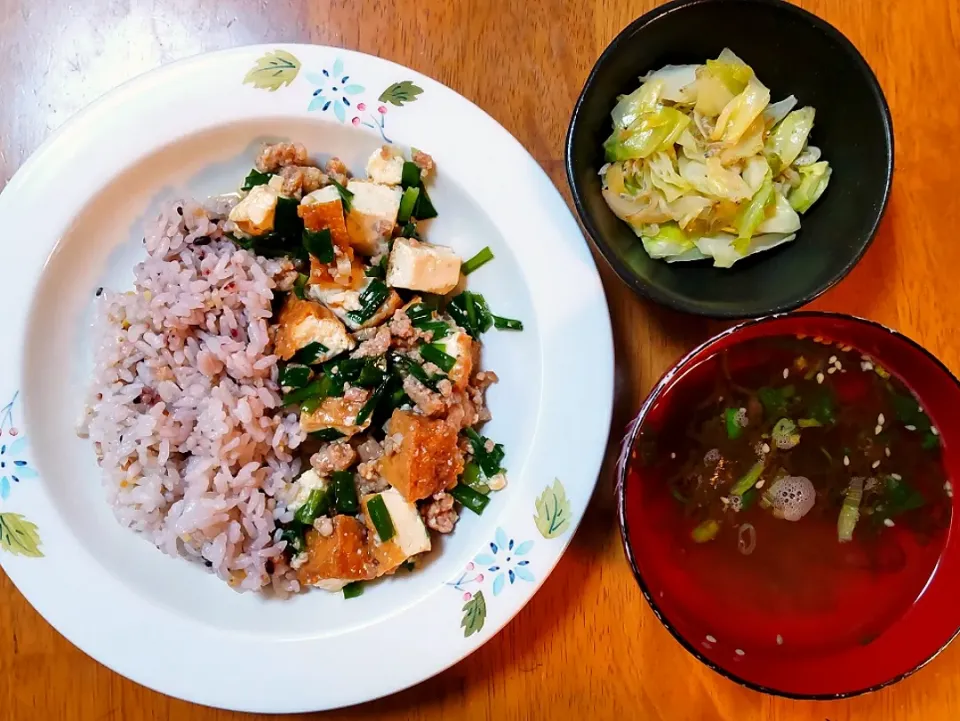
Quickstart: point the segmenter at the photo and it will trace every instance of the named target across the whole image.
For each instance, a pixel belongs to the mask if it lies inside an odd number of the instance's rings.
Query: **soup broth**
[[[661,400],[667,412],[662,424],[643,433],[633,454],[634,473],[641,467],[657,512],[648,514],[680,574],[677,595],[707,596],[711,602],[689,609],[708,627],[742,649],[787,646],[796,651],[870,642],[905,612],[922,593],[943,550],[950,520],[952,488],[943,469],[938,431],[905,384],[855,350],[793,337],[752,340],[716,355],[690,370]]]

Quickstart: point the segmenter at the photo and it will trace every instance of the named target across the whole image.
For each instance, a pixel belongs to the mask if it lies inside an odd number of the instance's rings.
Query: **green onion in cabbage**
[[[863,478],[857,477],[851,480],[846,490],[844,499],[838,519],[838,542],[848,542],[852,540],[854,530],[859,518],[859,507],[862,499],[863,489]]]

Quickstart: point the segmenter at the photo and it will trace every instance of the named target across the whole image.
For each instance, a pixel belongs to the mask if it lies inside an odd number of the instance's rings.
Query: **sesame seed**
[[[676,453],[674,452],[673,451],[670,455],[671,459],[676,459]]]
[[[849,466],[850,462],[849,457],[845,455],[843,459],[843,462],[844,466]]]
[[[765,482],[763,478],[756,482],[755,488],[759,489],[762,488]]]
[[[882,523],[887,527],[894,527],[895,524],[893,520],[889,518],[885,518]]]
[[[877,425],[875,428],[875,435],[879,435],[882,431],[883,429],[882,425]]]
[[[744,656],[745,654],[745,652],[743,650],[739,649],[735,649],[735,653],[739,656]]]
[[[781,635],[779,634],[777,634],[776,639],[776,641],[778,645],[782,645],[783,643],[783,639]]]
[[[878,468],[880,465],[880,461],[878,460],[874,462],[873,463],[871,467],[874,469]]]
[[[902,480],[902,476],[901,475],[897,473],[893,473],[890,477],[897,481],[901,481]]]
[[[789,370],[788,368],[784,368],[783,373],[782,375],[784,379],[787,379],[789,376]]]
[[[939,436],[939,431],[935,426],[931,426],[930,428],[930,432],[935,436]]]
[[[949,480],[944,483],[944,489],[948,491],[952,491],[952,484]]]
[[[891,451],[889,447],[885,447],[885,454],[888,459],[891,455]]]
[[[837,357],[835,354],[828,359],[828,363],[833,364],[837,362]]]
[[[766,454],[770,452],[770,448],[769,444],[765,443],[764,443],[762,447],[762,451],[765,455]]]
[[[912,425],[906,425],[905,428],[909,431],[916,431],[916,426]]]
[[[844,345],[840,347],[840,350],[844,352],[848,352],[852,350],[852,346],[848,345]]]
[[[822,384],[824,380],[824,374],[821,372],[816,374],[816,380],[818,384]]]
[[[885,417],[883,413],[880,413],[878,416],[877,423],[882,426],[885,422]]]
[[[827,371],[828,374],[832,374],[836,372],[837,370],[837,368],[832,366]]]
[[[865,361],[861,363],[861,367],[864,372],[873,370],[873,365],[869,361]]]
[[[716,643],[717,642],[716,638],[711,635],[707,634],[705,638],[708,642],[712,643]]]

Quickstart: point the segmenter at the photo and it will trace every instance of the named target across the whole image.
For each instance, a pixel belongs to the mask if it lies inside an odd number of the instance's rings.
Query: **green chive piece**
[[[364,590],[364,583],[361,581],[355,581],[344,586],[342,590],[344,598],[348,600],[351,599],[356,598],[362,595]]]
[[[481,515],[490,501],[489,497],[482,494],[462,483],[458,483],[449,493],[452,496],[464,506],[478,515]]]
[[[309,276],[303,273],[299,273],[296,281],[294,282],[293,291],[296,297],[302,300],[305,300],[306,288],[309,281]]]
[[[319,516],[325,514],[329,508],[329,501],[327,489],[316,488],[311,491],[306,502],[297,509],[294,516],[295,520],[306,525],[312,525],[313,521]]]
[[[410,187],[403,191],[400,203],[397,219],[397,223],[405,224],[409,221],[417,204],[420,194],[420,187]]]
[[[342,185],[334,179],[330,178],[331,182],[335,187],[340,195],[344,212],[349,213],[352,208],[352,200],[354,196],[353,192],[348,190]]]
[[[335,428],[325,428],[320,430],[309,433],[308,435],[315,440],[327,442],[339,439],[344,437],[343,433]]]
[[[425,302],[419,302],[407,308],[406,313],[412,324],[416,325],[423,322],[430,321],[433,316],[433,312],[435,309],[432,305]]]
[[[339,513],[350,514],[356,514],[359,510],[359,503],[353,474],[346,471],[336,471],[332,475],[336,509]]]
[[[381,494],[377,494],[370,499],[367,503],[366,509],[382,543],[388,541],[395,535],[395,528],[384,500]]]
[[[241,187],[241,191],[248,191],[257,186],[267,184],[272,176],[272,173],[262,173],[256,169],[252,169],[245,179]]]
[[[460,481],[472,489],[484,495],[489,494],[490,490],[488,485],[483,481],[480,468],[478,464],[474,462],[470,462],[465,465]]]
[[[288,548],[292,550],[294,554],[298,554],[305,550],[305,546],[304,537],[307,527],[295,521],[286,525],[281,532],[281,540],[287,542]]]
[[[377,311],[388,297],[390,290],[382,280],[374,278],[361,293],[358,300],[361,306],[360,310],[355,311],[351,311],[347,314],[350,319],[358,324],[362,324],[366,322],[375,315]]]
[[[290,392],[284,395],[283,400],[284,405],[300,404],[309,399],[315,397],[320,397],[321,400],[328,395],[329,382],[326,377],[317,379],[301,388]]]
[[[409,161],[405,161],[402,168],[401,183],[402,188],[406,189],[414,187],[418,187],[421,183],[421,172],[419,167],[414,163]]]
[[[432,363],[438,366],[444,373],[449,373],[456,364],[456,358],[448,354],[439,346],[435,344],[425,344],[420,347],[420,352],[424,361]]]
[[[302,235],[303,246],[309,254],[315,257],[319,262],[327,264],[333,262],[335,257],[334,252],[331,233],[329,229],[323,229],[319,231],[312,231],[305,228]]]
[[[413,238],[419,240],[421,239],[417,227],[416,222],[410,221],[405,224],[401,229],[401,236],[405,238]]]
[[[287,387],[293,389],[303,388],[309,381],[311,373],[311,369],[304,365],[291,364],[286,366],[279,375],[279,382],[282,387]]]
[[[462,264],[461,270],[464,275],[468,275],[477,270],[484,265],[495,258],[489,245],[480,251],[474,256]]]
[[[493,317],[494,325],[497,329],[504,330],[510,330],[523,331],[523,325],[522,321],[516,319],[512,319],[494,315]]]
[[[287,253],[303,257],[302,237],[304,229],[304,223],[298,214],[299,201],[285,196],[278,196],[274,217],[274,230],[273,235],[278,243],[284,248],[288,248]]]
[[[362,427],[365,422],[373,413],[386,390],[389,383],[389,378],[384,378],[381,384],[373,392],[356,417],[355,424]]]
[[[419,220],[427,220],[437,217],[438,214],[430,199],[425,187],[421,183],[420,192],[416,204],[413,211],[413,216]]]
[[[758,461],[730,488],[730,495],[735,496],[743,496],[748,490],[752,489],[759,479],[763,472],[765,465],[765,461]]]
[[[480,435],[471,428],[466,428],[465,434],[470,442],[475,460],[487,478],[491,478],[502,470],[502,465],[505,455],[502,444],[494,444],[492,451],[487,451],[486,447],[489,439]]]
[[[734,440],[738,438],[742,435],[743,428],[740,424],[738,416],[739,416],[739,410],[732,408],[726,408],[724,412],[724,416],[726,431],[728,438]]]
[[[330,350],[320,342],[314,342],[305,346],[296,352],[292,359],[293,362],[304,365],[312,365],[318,363],[320,358]]]
[[[426,332],[428,331],[432,333],[432,341],[438,341],[450,335],[451,331],[449,324],[443,321],[426,321],[414,325],[419,329]]]

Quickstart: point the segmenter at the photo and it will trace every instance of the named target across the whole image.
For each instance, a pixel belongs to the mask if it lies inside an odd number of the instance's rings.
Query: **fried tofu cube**
[[[395,148],[389,145],[385,145],[373,152],[368,160],[366,168],[367,174],[370,180],[376,183],[391,185],[397,185],[401,184],[404,159],[401,153]]]
[[[431,547],[430,537],[416,504],[409,502],[393,487],[378,494],[370,494],[362,497],[361,501],[368,532],[368,540],[373,558],[377,564],[377,576],[391,573],[411,556],[430,551]],[[376,528],[367,509],[368,502],[377,495],[381,496],[391,519],[395,532],[389,540],[383,541],[379,538]]]
[[[233,222],[240,231],[252,236],[262,235],[273,230],[275,213],[279,195],[275,189],[268,185],[260,185],[252,188],[249,192],[229,213],[229,220]]]
[[[373,579],[376,574],[376,567],[373,561],[367,541],[365,528],[355,517],[343,515],[339,515],[333,518],[333,533],[329,536],[324,536],[314,529],[310,529],[306,535],[306,559],[297,570],[298,581],[303,585],[318,585],[325,581],[339,581],[348,582]],[[336,585],[327,583],[322,586],[329,589]]]
[[[388,433],[398,445],[393,453],[384,455],[381,459],[381,474],[407,501],[415,502],[454,486],[463,469],[464,462],[462,453],[458,446],[456,431],[441,420],[434,420],[406,411],[397,409],[389,420]]]
[[[361,426],[356,423],[358,415],[371,395],[371,391],[365,389],[355,388],[351,389],[350,398],[345,397],[328,397],[312,412],[301,411],[300,422],[301,429],[307,433],[330,429],[336,430],[348,438],[369,427],[370,423],[369,416]]]
[[[321,343],[328,350],[318,356],[317,362],[325,362],[344,352],[351,350],[356,346],[356,341],[347,331],[344,325],[333,312],[319,303],[297,298],[294,294],[290,294],[278,316],[275,349],[278,356],[284,360],[289,360],[301,349],[313,343]]]
[[[397,219],[402,192],[399,187],[383,185],[367,181],[350,180],[346,188],[352,193],[351,208],[346,217],[346,226],[353,247],[363,255],[374,256],[385,253]]]
[[[448,377],[458,390],[463,390],[468,384],[473,371],[474,347],[473,339],[465,332],[456,330],[435,343],[445,352],[456,359],[456,363],[448,373]]]
[[[363,292],[376,279],[364,277],[359,288],[346,288],[330,283],[311,284],[306,291],[310,297],[320,301],[345,323],[347,327],[351,330],[375,326],[380,324],[389,318],[403,305],[403,301],[393,289],[389,289],[388,295],[376,312],[366,321],[358,322],[352,314],[362,309],[361,297]]]
[[[452,249],[405,238],[396,238],[390,255],[386,277],[387,284],[393,287],[403,288],[442,295],[449,293],[458,285],[460,279],[461,259]]]
[[[315,231],[326,229],[330,230],[333,242],[338,246],[345,249],[351,247],[350,237],[347,230],[342,200],[336,187],[331,185],[312,192],[303,198],[298,209],[299,216],[304,220],[305,226],[308,230]]]

